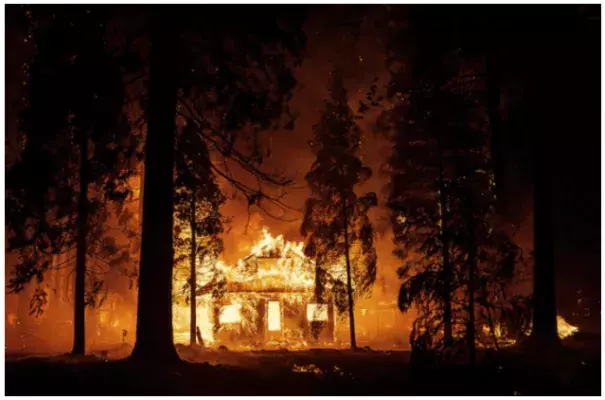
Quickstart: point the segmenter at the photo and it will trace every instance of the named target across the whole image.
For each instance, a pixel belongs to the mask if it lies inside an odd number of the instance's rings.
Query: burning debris
[[[560,339],[564,339],[573,335],[578,332],[579,332],[579,328],[568,323],[562,316],[558,315],[557,318],[557,326],[558,334]]]
[[[516,339],[509,337],[505,327],[496,323],[493,328],[493,332],[489,326],[485,325],[482,328],[482,332],[485,337],[491,337],[497,339],[497,348],[503,348],[512,346],[518,343]],[[579,332],[579,328],[570,324],[561,316],[557,314],[557,328],[559,339],[565,339],[574,335]],[[489,348],[496,347],[493,343],[478,343],[480,346]],[[524,334],[528,336],[531,334],[532,328],[530,323],[529,329]]]
[[[324,371],[320,369],[320,368],[313,364],[304,365],[300,365],[294,364],[292,370],[293,372],[300,373],[310,373],[315,375],[316,376],[322,376],[324,373]]]

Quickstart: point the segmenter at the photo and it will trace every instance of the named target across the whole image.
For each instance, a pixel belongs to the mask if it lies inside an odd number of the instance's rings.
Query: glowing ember
[[[579,328],[570,324],[561,316],[557,314],[557,329],[559,338],[564,339],[573,335],[579,331]],[[494,326],[494,330],[493,334],[498,342],[498,347],[505,347],[514,345],[517,342],[511,338],[507,338],[507,334],[506,329],[499,324],[497,322]],[[486,336],[491,337],[492,333],[488,325],[484,325],[481,329]],[[531,325],[525,334],[529,336],[532,330]],[[489,344],[485,347],[492,347]]]
[[[579,332],[579,328],[568,323],[565,320],[562,316],[558,315],[557,316],[557,327],[559,338],[564,339],[575,334],[575,333]]]
[[[292,369],[293,372],[302,373],[311,373],[317,376],[319,376],[323,374],[323,372],[320,368],[313,364],[304,365],[300,365],[294,364],[293,368]]]

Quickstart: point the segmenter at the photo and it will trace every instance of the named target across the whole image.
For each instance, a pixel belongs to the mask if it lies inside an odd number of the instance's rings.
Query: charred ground
[[[474,367],[459,364],[439,365],[426,365],[410,364],[410,352],[345,351],[323,350],[294,352],[282,351],[237,352],[223,351],[195,352],[183,347],[179,349],[183,362],[176,365],[148,365],[121,360],[109,360],[99,355],[76,360],[63,356],[18,359],[6,362],[6,395],[245,395],[539,395],[600,395],[600,352],[593,346],[582,348],[577,340],[555,355],[542,355],[553,359],[552,367],[546,369],[537,367],[537,362],[528,362],[528,357],[520,350],[480,353],[481,364]]]

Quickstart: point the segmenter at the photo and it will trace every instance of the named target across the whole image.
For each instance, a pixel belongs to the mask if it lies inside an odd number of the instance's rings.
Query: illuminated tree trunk
[[[175,65],[176,51],[179,42],[174,17],[165,13],[151,16],[150,29],[149,100],[147,109],[148,121],[148,130],[145,149],[145,167],[141,255],[139,278],[137,324],[136,341],[131,358],[139,360],[169,362],[178,361],[178,356],[173,342],[172,309],[173,235],[173,171],[177,85]]]
[[[440,151],[440,161],[439,184],[441,211],[441,221],[442,225],[441,230],[442,250],[443,272],[443,287],[441,295],[443,302],[444,345],[449,346],[452,341],[452,324],[451,301],[451,268],[449,246],[448,222],[447,213],[447,196],[445,192],[445,186],[443,160],[443,153]]]
[[[190,201],[190,219],[191,237],[190,248],[191,246],[190,263],[191,268],[190,277],[190,345],[193,346],[196,344],[196,329],[197,325],[196,310],[196,289],[197,285],[196,270],[196,232],[197,228],[196,223],[196,210],[195,187],[195,182],[193,179],[193,184],[192,193]]]
[[[72,355],[83,355],[85,352],[85,283],[87,242],[86,244],[87,232],[88,208],[88,138],[85,134],[80,145],[80,166],[79,170],[80,186],[80,190],[78,202],[77,229],[77,243],[74,296],[74,341],[72,351]]]
[[[347,286],[348,302],[350,329],[351,349],[357,349],[355,328],[354,311],[353,291],[352,286],[352,281],[350,259],[349,251],[350,249],[348,235],[348,215],[346,207],[346,199],[343,203],[344,229],[345,250],[345,254],[347,273]]]

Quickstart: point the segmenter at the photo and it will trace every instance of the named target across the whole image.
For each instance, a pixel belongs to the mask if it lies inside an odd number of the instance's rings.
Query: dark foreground
[[[208,352],[200,353],[181,349],[181,358],[199,362],[184,362],[177,366],[141,364],[123,360],[109,360],[93,356],[75,360],[65,356],[44,358],[12,359],[7,354],[6,371],[6,395],[600,395],[600,351],[567,348],[556,355],[545,354],[540,361],[530,361],[521,351],[511,351],[481,355],[481,364],[473,368],[463,365],[448,365],[433,367],[410,364],[409,352],[358,352],[324,350],[297,352]],[[544,367],[545,358],[551,360],[551,367]]]

